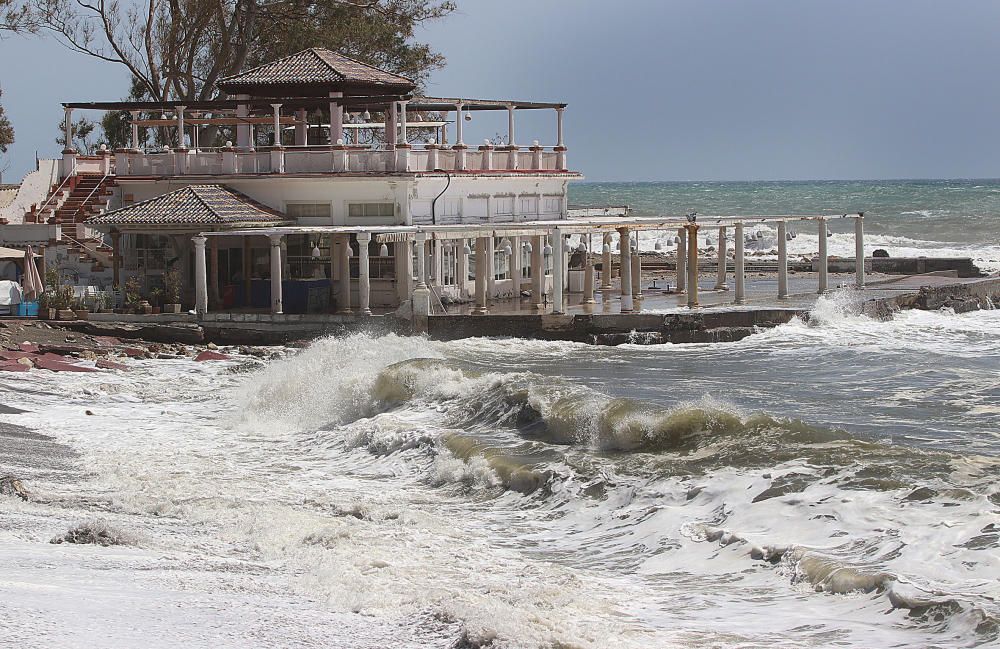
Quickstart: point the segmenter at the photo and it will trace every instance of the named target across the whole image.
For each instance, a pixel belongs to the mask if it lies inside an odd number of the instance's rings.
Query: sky
[[[993,0],[840,0],[833,2],[802,0],[457,0],[459,11],[440,22],[420,28],[416,36],[447,56],[447,66],[430,77],[429,95],[567,102],[565,135],[570,167],[597,181],[942,178],[1000,178],[1000,38],[1000,3]],[[54,140],[62,113],[60,101],[113,100],[126,94],[127,77],[121,68],[70,52],[50,40],[9,37],[0,42],[0,85],[3,104],[17,132],[17,142],[1,164],[5,182],[15,182],[34,165],[34,156],[58,156]],[[555,112],[518,115],[517,143],[555,145]],[[477,113],[465,132],[468,143],[506,131],[506,115]]]

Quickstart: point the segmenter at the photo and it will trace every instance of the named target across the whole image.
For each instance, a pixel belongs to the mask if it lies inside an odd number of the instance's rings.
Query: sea
[[[0,647],[282,647],[582,649],[672,647],[987,647],[1000,645],[1000,312],[906,311],[885,322],[860,315],[848,288],[821,298],[808,322],[797,320],[732,343],[600,347],[574,343],[487,338],[443,342],[379,332],[327,337],[301,349],[275,348],[265,360],[237,354],[230,361],[129,360],[127,370],[87,374],[32,372],[0,375],[0,425],[14,428],[0,439],[0,474],[17,474],[33,496],[27,501],[0,496]],[[582,184],[572,189],[576,204],[628,204],[642,214],[837,213],[864,210],[869,243],[897,254],[970,255],[987,271],[1000,259],[1000,183],[993,181],[901,181],[891,182]],[[53,544],[48,541],[78,527],[102,531],[112,545]],[[852,231],[834,221],[832,238],[853,251]]]

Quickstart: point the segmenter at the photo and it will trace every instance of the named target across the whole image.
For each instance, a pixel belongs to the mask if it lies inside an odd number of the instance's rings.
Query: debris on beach
[[[72,528],[62,535],[53,538],[49,543],[56,544],[68,543],[73,544],[92,544],[106,547],[117,545],[129,545],[133,541],[125,534],[101,521],[91,521]]]
[[[0,478],[0,495],[7,496],[15,496],[26,502],[29,498],[29,493],[25,488],[21,480],[11,475],[6,475]]]

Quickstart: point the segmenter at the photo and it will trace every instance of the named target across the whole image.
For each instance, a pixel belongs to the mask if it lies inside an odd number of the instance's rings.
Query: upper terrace
[[[326,50],[314,48],[220,81],[218,85],[230,98],[209,101],[145,102],[77,102],[64,104],[66,141],[70,143],[73,110],[125,111],[129,116],[131,146],[91,157],[80,157],[70,148],[64,151],[63,176],[79,173],[115,173],[118,177],[221,176],[253,174],[412,173],[440,171],[466,173],[563,173],[567,171],[563,126],[565,104],[504,100],[483,100],[414,96],[414,84],[409,80]],[[555,144],[543,145],[534,139],[529,147],[519,146],[516,129],[518,111],[554,110]],[[472,147],[466,144],[463,125],[478,111],[504,111],[507,117],[507,136]]]

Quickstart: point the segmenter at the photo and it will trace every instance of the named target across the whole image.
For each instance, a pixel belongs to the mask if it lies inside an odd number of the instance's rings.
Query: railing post
[[[745,254],[744,226],[742,222],[738,222],[735,226],[735,232],[734,234],[735,242],[735,304],[743,304],[745,300]]]
[[[828,227],[826,219],[818,219],[819,248],[818,253],[818,293],[823,295],[828,289]]]
[[[428,153],[427,171],[433,171],[439,169],[438,149],[438,145],[432,141],[425,146]]]
[[[331,148],[333,155],[333,172],[344,172],[349,171],[349,166],[348,147],[344,145],[344,141],[340,138]]]
[[[237,160],[236,151],[231,141],[227,141],[222,149],[223,172],[227,174],[237,174]]]
[[[557,152],[556,163],[557,170],[567,170],[566,153],[567,150],[564,143],[564,138],[563,119],[565,107],[556,107],[557,117],[557,146],[553,149]]]
[[[478,147],[480,152],[482,153],[482,170],[492,170],[493,166],[493,147],[488,140],[484,140],[484,145]]]
[[[865,285],[865,269],[864,240],[863,213],[859,213],[855,222],[855,236],[856,258],[856,286],[863,289]]]
[[[783,221],[779,221],[777,227],[778,270],[778,299],[786,299],[788,294],[787,273],[787,238],[786,223]]]
[[[532,169],[536,170],[540,170],[543,168],[542,163],[542,155],[543,147],[540,146],[538,140],[534,140],[530,150],[532,154]]]

